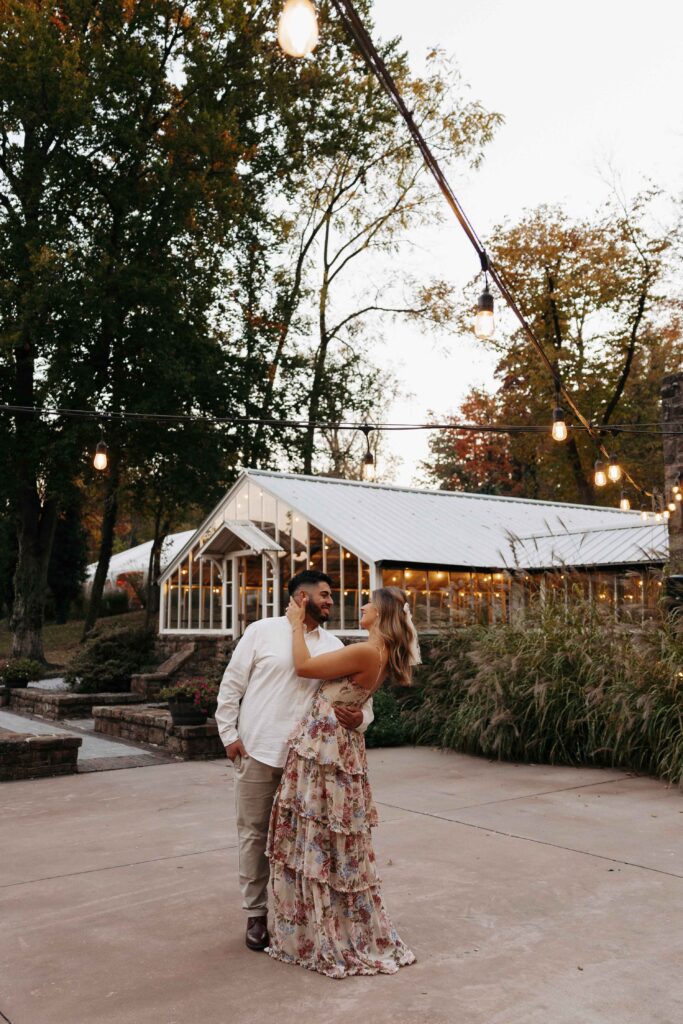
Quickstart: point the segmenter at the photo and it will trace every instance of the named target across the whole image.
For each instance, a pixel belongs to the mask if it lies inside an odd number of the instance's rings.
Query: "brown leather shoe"
[[[267,926],[267,916],[260,916],[247,918],[247,926],[245,940],[246,945],[250,950],[260,951],[264,950],[269,944],[269,936]]]

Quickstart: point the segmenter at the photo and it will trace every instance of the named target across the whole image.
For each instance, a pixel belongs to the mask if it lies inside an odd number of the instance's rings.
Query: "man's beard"
[[[324,623],[328,621],[329,617],[329,611],[327,608],[323,608],[310,601],[307,606],[307,611],[311,618],[318,623]]]

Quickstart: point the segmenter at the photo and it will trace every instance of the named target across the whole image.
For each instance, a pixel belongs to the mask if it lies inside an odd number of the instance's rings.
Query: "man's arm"
[[[256,622],[248,627],[236,646],[222,679],[219,691],[215,717],[220,737],[224,746],[228,747],[238,739],[237,723],[239,712],[239,703],[246,690],[255,656]]]
[[[335,716],[341,725],[350,730],[357,731],[361,733],[365,732],[374,719],[373,702],[372,698],[368,698],[361,709],[350,707],[339,706],[334,708]]]

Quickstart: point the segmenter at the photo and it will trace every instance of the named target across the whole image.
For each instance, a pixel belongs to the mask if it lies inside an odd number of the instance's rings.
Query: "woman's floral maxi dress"
[[[333,704],[362,704],[369,693],[349,680],[324,682],[317,691],[311,711],[291,737],[289,753],[271,815],[267,849],[274,916],[268,952],[273,958],[300,965],[333,978],[396,972],[399,967],[413,963],[415,958],[394,929],[383,905],[370,831],[378,819],[368,782],[364,737],[339,725],[333,710]]]

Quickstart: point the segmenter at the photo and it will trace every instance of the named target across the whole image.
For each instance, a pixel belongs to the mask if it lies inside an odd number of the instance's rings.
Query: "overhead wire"
[[[332,5],[363,56],[368,66],[398,110],[442,193],[480,259],[481,269],[492,278],[524,332],[549,372],[556,390],[583,428],[591,437],[599,450],[607,459],[611,452],[603,446],[600,436],[614,429],[611,424],[599,425],[591,423],[583,414],[571,395],[565,388],[557,367],[553,365],[536,333],[522,312],[502,271],[490,260],[485,246],[450,185],[446,176],[405,102],[389,70],[374,44],[351,0],[330,0]],[[651,493],[635,481],[625,469],[624,476],[636,490],[651,497]]]

